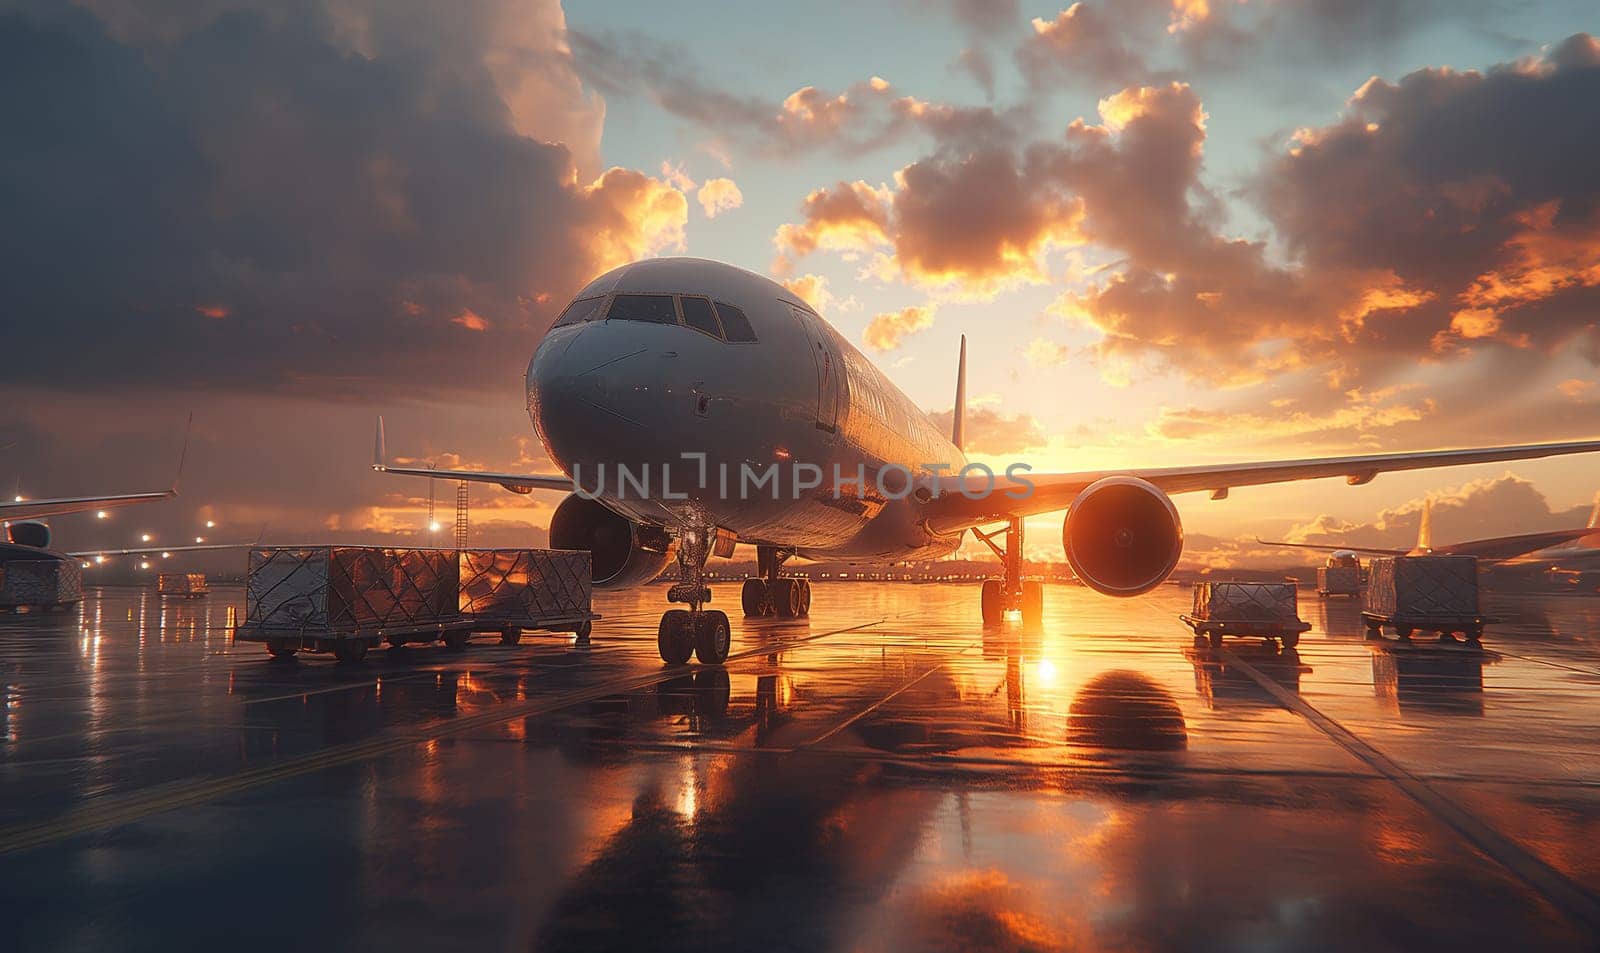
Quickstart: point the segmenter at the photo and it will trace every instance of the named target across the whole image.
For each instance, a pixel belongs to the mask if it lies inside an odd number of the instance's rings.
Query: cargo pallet
[[[1473,556],[1428,554],[1419,556],[1377,557],[1369,565],[1369,582],[1362,612],[1369,638],[1381,635],[1383,625],[1392,626],[1403,641],[1417,632],[1434,632],[1445,638],[1458,633],[1473,643],[1481,639],[1485,625],[1495,621],[1481,614],[1477,580],[1477,560]]]
[[[273,659],[289,659],[299,651],[330,652],[342,662],[359,662],[373,646],[441,642],[451,650],[464,650],[474,632],[499,633],[501,644],[517,645],[524,630],[569,631],[585,644],[599,615],[591,611],[591,573],[589,553],[540,550],[446,550],[357,547],[288,547],[251,550],[246,589],[246,621],[234,630],[234,640],[264,643]]]

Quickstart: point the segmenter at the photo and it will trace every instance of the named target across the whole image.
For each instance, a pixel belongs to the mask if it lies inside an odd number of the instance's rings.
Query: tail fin
[[[1592,529],[1600,529],[1600,492],[1596,492],[1594,506],[1592,510],[1587,524],[1587,528]]]
[[[1433,497],[1430,495],[1425,498],[1425,503],[1420,522],[1416,548],[1420,552],[1426,553],[1432,551],[1432,511]]]
[[[964,428],[966,384],[966,336],[961,335],[958,371],[954,403],[951,442],[959,449],[964,449]],[[1597,515],[1600,515],[1600,498],[1597,498]]]

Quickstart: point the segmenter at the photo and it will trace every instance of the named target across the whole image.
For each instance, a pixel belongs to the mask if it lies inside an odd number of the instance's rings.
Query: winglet
[[[387,469],[387,461],[384,425],[382,415],[377,416],[374,443],[374,457],[372,469],[381,472]]]
[[[958,375],[954,403],[951,442],[959,449],[964,450],[964,428],[966,381],[966,336],[962,334],[960,340],[960,348],[958,366]]]
[[[176,496],[181,480],[192,430],[193,412],[191,411],[188,416],[177,472],[170,490],[171,496]]]

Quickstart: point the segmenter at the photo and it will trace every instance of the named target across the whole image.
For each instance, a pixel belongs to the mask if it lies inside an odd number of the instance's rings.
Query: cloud
[[[271,6],[99,3],[103,18],[83,9],[33,8],[0,16],[0,114],[9,146],[0,178],[9,223],[0,239],[0,286],[7,288],[8,347],[17,353],[73,353],[73,361],[18,363],[7,377],[17,384],[95,390],[153,384],[307,393],[475,391],[516,376],[536,336],[575,289],[595,274],[628,259],[682,246],[688,200],[672,184],[634,170],[597,168],[603,103],[583,91],[564,40],[560,7],[546,2],[477,4],[415,30],[418,10],[406,3]],[[465,336],[456,320],[470,311],[484,327]],[[229,354],[227,361],[194,361],[193,353]]]
[[[783,286],[813,308],[817,313],[827,315],[834,300],[828,288],[828,282],[824,276],[809,273],[790,278],[780,279]]]
[[[740,207],[743,203],[743,194],[735,182],[731,178],[721,177],[707,180],[695,195],[707,218],[714,218],[720,213]]]
[[[904,337],[926,329],[933,324],[936,308],[932,305],[909,306],[898,311],[881,313],[873,317],[863,332],[863,341],[869,349],[880,351],[894,350],[899,347]]]
[[[1023,351],[1024,358],[1031,366],[1038,367],[1054,366],[1066,363],[1071,355],[1070,347],[1055,341],[1043,337],[1032,339]]]
[[[965,414],[964,427],[965,450],[970,454],[981,456],[998,456],[1017,453],[1044,445],[1047,439],[1037,419],[1026,413],[1007,415],[991,407],[969,405]],[[953,425],[953,411],[929,412],[929,419],[943,432],[950,433]]]
[[[1435,545],[1543,531],[1578,528],[1586,525],[1590,507],[1586,504],[1557,511],[1532,482],[1509,472],[1498,477],[1478,480],[1433,494],[1433,541]],[[1285,541],[1400,549],[1408,549],[1415,545],[1425,499],[1419,498],[1379,512],[1375,518],[1360,521],[1324,513],[1289,530]]]

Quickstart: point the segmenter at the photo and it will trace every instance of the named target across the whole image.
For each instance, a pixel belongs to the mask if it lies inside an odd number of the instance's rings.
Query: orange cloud
[[[211,305],[207,306],[196,306],[195,311],[205,317],[212,319],[225,319],[230,316],[231,311],[228,307],[219,305]]]
[[[597,272],[670,249],[684,249],[688,206],[685,193],[670,183],[631,169],[612,167],[582,191],[582,197],[597,221],[586,238]]]
[[[741,207],[743,200],[742,192],[732,179],[724,177],[707,180],[699,190],[696,196],[707,218],[714,218],[720,213]]]
[[[472,331],[479,332],[486,331],[489,327],[488,321],[469,309],[463,309],[458,315],[452,318],[451,322]]]
[[[780,279],[783,286],[809,305],[820,314],[827,314],[834,299],[828,288],[827,279],[823,276],[809,273],[790,278]]]
[[[863,340],[868,348],[879,351],[888,351],[899,347],[905,336],[924,330],[933,324],[936,308],[932,305],[906,307],[896,312],[887,312],[876,315],[864,330]]]
[[[1066,363],[1070,356],[1070,349],[1064,344],[1044,338],[1034,338],[1024,349],[1023,354],[1026,361],[1034,367],[1042,367],[1058,365]]]

